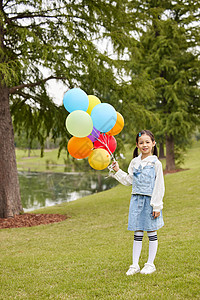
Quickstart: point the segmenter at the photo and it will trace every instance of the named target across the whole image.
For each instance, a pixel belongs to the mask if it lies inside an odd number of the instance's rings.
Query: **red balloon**
[[[117,145],[116,138],[115,140],[114,136],[110,136],[104,133],[102,133],[94,143],[94,148],[101,148],[106,150],[110,153],[111,152],[112,154],[116,149]],[[110,152],[109,151],[110,149]]]

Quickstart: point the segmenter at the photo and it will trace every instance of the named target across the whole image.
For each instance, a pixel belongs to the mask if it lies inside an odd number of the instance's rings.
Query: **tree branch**
[[[27,11],[20,13],[15,13],[15,14],[15,16],[8,18],[11,20],[27,18],[43,17],[47,18],[51,18],[62,17],[66,16],[65,14],[61,13],[60,12],[60,10],[64,9],[67,7],[65,6],[56,8],[50,9],[47,10],[49,11],[44,10],[32,12],[27,12]],[[51,15],[47,15],[47,11],[49,13],[53,12],[58,12],[59,14]],[[10,15],[13,14],[14,14],[14,13],[10,13]],[[74,16],[72,15],[71,15],[72,17]]]
[[[32,14],[20,14],[16,16],[12,17],[9,18],[10,22],[11,21],[19,19],[32,18],[42,17],[45,18],[55,18],[58,16],[52,15],[53,16],[49,15],[48,16],[46,15],[41,13],[39,14],[34,14],[36,15]],[[64,15],[59,15],[62,16]]]
[[[9,89],[9,94],[13,94],[17,91],[22,89],[26,87],[34,87],[46,82],[51,79],[67,79],[64,77],[58,77],[50,76],[46,78],[38,81],[34,83],[23,84],[16,86],[13,87]]]

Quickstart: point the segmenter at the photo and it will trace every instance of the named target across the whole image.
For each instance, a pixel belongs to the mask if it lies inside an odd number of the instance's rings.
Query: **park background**
[[[124,275],[131,262],[132,243],[133,237],[127,230],[127,219],[130,194],[129,188],[118,185],[112,189],[34,212],[36,214],[47,213],[68,215],[67,219],[61,223],[27,228],[0,229],[1,270],[0,299],[153,299],[199,299],[199,265],[198,261],[199,249],[199,174],[200,169],[199,148],[199,124],[200,100],[199,79],[200,73],[199,56],[200,36],[199,18],[200,4],[196,1],[103,1],[44,1],[1,1],[0,3],[1,20],[0,25],[0,190],[0,217],[5,218],[20,214],[22,209],[18,175],[21,172],[74,172],[84,177],[80,170],[93,176],[100,174],[89,167],[87,160],[77,161],[68,155],[66,148],[70,136],[64,125],[68,113],[62,105],[58,105],[48,87],[54,79],[54,90],[64,88],[61,94],[74,87],[80,87],[88,94],[96,95],[103,102],[111,103],[125,118],[124,130],[116,137],[118,145],[115,155],[119,159],[121,167],[126,171],[135,143],[135,136],[141,129],[148,128],[154,132],[159,150],[159,156],[166,171],[165,179],[166,191],[164,202],[164,214],[165,226],[159,232],[159,248],[156,260],[157,272],[147,277],[139,274],[129,278]],[[148,244],[146,239],[143,244],[141,264],[146,261]],[[102,171],[101,176],[106,176],[107,171]],[[120,159],[121,153],[126,158]]]
[[[185,161],[182,171],[165,175],[165,184],[166,190],[163,210],[165,226],[158,231],[158,239],[159,243],[157,256],[155,262],[157,271],[149,276],[138,274],[134,276],[126,276],[127,267],[131,264],[132,252],[133,234],[127,230],[128,220],[128,212],[131,189],[120,184],[112,189],[81,198],[75,201],[60,204],[35,211],[34,213],[64,214],[70,217],[63,222],[26,228],[0,229],[1,244],[0,248],[1,254],[0,259],[1,271],[0,299],[153,299],[199,299],[199,251],[200,247],[199,230],[200,189],[199,187],[200,159],[199,155],[200,143],[195,140],[185,156]],[[148,239],[145,234],[140,262],[141,267],[146,261],[148,254]],[[133,153],[130,149],[127,153],[127,158]],[[39,159],[33,157],[29,160]]]

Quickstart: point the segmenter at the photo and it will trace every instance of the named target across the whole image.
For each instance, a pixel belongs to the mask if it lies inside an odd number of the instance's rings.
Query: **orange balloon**
[[[80,138],[76,137],[72,137],[68,142],[67,149],[71,156],[78,159],[82,159],[88,157],[92,152],[93,148],[93,144],[91,140],[87,137]]]
[[[111,136],[116,135],[121,132],[124,126],[124,119],[122,115],[118,112],[117,113],[117,119],[116,123],[112,129],[106,133],[106,134]]]

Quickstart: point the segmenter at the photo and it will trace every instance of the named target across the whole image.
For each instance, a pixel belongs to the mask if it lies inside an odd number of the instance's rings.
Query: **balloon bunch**
[[[68,150],[71,156],[78,159],[82,159],[88,157],[88,162],[93,169],[99,170],[103,170],[110,164],[111,158],[114,159],[113,153],[116,149],[117,145],[116,139],[113,137],[122,131],[124,125],[124,120],[122,115],[115,110],[113,106],[107,103],[102,103],[95,95],[88,95],[82,90],[78,88],[73,88],[65,93],[63,100],[64,108],[70,113],[66,119],[66,128],[73,137],[68,142]]]

